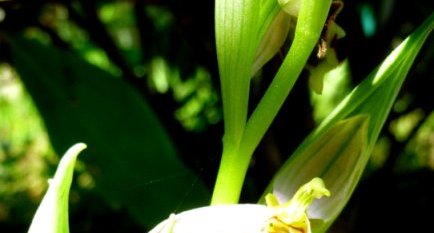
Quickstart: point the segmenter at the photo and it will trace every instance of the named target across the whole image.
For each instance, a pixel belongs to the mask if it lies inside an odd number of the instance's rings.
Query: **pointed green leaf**
[[[62,158],[60,162],[53,178],[49,180],[49,187],[44,197],[35,214],[30,227],[28,233],[69,233],[68,214],[68,210],[69,192],[72,181],[75,162],[79,153],[86,148],[86,145],[82,143],[78,143],[71,147]]]
[[[309,211],[309,217],[321,219],[314,227],[312,232],[324,232],[338,215],[346,204],[359,180],[392,105],[407,74],[417,54],[421,48],[425,40],[434,27],[434,14],[432,14],[422,25],[388,56],[380,66],[376,69],[342,101],[340,105],[322,123],[315,131],[311,133],[279,171],[264,194],[270,191],[278,194],[283,202],[292,195],[294,190],[300,183],[299,179],[307,179],[318,176],[324,179],[326,186],[330,188],[332,195],[330,200],[322,200],[314,204]]]
[[[434,26],[434,13],[419,27],[398,46],[389,55],[375,70],[370,73],[366,79],[355,88],[320,125],[316,131],[318,133],[328,128],[336,122],[349,116],[360,114],[367,114],[371,117],[369,128],[369,148],[373,147],[380,131],[388,115],[403,82],[421,47],[432,30]]]

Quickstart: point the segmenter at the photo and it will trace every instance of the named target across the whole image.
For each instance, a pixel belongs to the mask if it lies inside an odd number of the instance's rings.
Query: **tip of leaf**
[[[75,144],[67,151],[72,150],[75,152],[78,152],[79,153],[83,150],[87,148],[87,145],[85,143],[81,142]]]
[[[53,178],[49,180],[49,187],[41,203],[36,212],[29,229],[27,233],[38,233],[42,232],[47,233],[69,233],[68,214],[68,200],[70,186],[72,181],[75,162],[79,153],[87,147],[85,143],[78,143],[71,146],[61,159],[55,174]]]

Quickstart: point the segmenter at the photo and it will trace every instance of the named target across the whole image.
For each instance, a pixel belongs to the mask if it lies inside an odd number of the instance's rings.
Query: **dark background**
[[[137,1],[24,1],[11,0],[0,2],[4,17],[0,22],[0,62],[16,68],[18,75],[13,79],[18,82],[23,69],[14,60],[15,53],[10,41],[17,37],[42,41],[46,47],[69,52],[85,59],[89,51],[99,51],[104,58],[100,68],[116,77],[139,95],[151,108],[173,142],[178,154],[188,167],[194,171],[208,190],[212,190],[221,152],[222,125],[218,75],[214,36],[214,1],[163,1],[159,0]],[[432,197],[434,193],[434,142],[433,97],[434,77],[432,70],[434,49],[431,36],[419,54],[398,97],[400,105],[395,107],[386,123],[377,150],[373,152],[379,159],[371,162],[364,177],[346,208],[329,232],[416,232],[420,230],[429,231],[434,204]],[[385,58],[390,51],[428,17],[434,10],[433,2],[424,0],[402,1],[385,0],[375,1],[348,0],[336,21],[346,30],[347,37],[339,44],[340,55],[349,61],[351,76],[350,85],[354,86]],[[242,202],[256,202],[272,176],[278,168],[316,124],[313,113],[306,77],[302,77],[296,85],[269,131],[255,153],[242,195]],[[132,218],[129,210],[100,198],[98,188],[84,188],[74,183],[72,192],[77,200],[71,205],[70,220],[71,232],[143,232],[147,230],[144,224]],[[6,186],[24,181],[18,177],[5,176],[0,174],[4,188],[0,195],[0,232],[26,232],[35,209],[43,192],[32,194],[27,187],[14,191]],[[36,136],[20,147],[21,154],[8,149],[15,143],[6,131],[0,138],[3,148],[2,169],[31,169],[18,167]],[[252,84],[251,107],[258,101],[281,59],[277,57],[263,70],[262,79]],[[171,81],[167,90],[158,90],[149,78],[158,72],[157,64],[177,73],[180,81]],[[54,156],[43,159],[45,170],[39,174],[44,179],[52,174],[56,161]],[[180,85],[191,82],[190,93],[181,97],[177,96]],[[372,32],[363,31],[362,23],[371,18],[376,26]],[[405,127],[399,124],[411,124],[405,136],[400,138],[394,127]],[[30,83],[22,77],[31,97],[37,100],[42,94],[28,87]],[[42,119],[47,125],[47,109],[36,103],[37,111],[42,115]],[[54,151],[47,150],[46,154],[62,154],[65,148],[54,145]],[[199,106],[193,113],[181,115],[193,103]],[[205,78],[201,80],[197,70],[205,71]],[[128,124],[129,116],[125,116],[122,124]],[[50,141],[56,141],[48,129]],[[55,63],[44,68],[55,69]],[[109,137],[117,131],[104,134]],[[129,35],[124,43],[123,34]],[[80,73],[80,65],[75,67]]]

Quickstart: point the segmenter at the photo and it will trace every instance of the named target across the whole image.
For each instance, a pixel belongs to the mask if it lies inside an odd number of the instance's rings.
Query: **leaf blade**
[[[49,182],[49,187],[44,197],[35,214],[29,229],[27,233],[39,233],[43,232],[48,233],[69,233],[68,212],[69,190],[72,182],[74,167],[76,159],[80,152],[86,148],[85,143],[77,143],[68,150],[62,158],[54,176]]]
[[[360,147],[365,147],[359,155],[356,162],[351,163],[355,171],[347,170],[348,175],[340,173],[342,167],[336,167],[340,176],[350,177],[344,182],[339,185],[342,189],[339,202],[334,206],[321,201],[314,203],[310,212],[313,217],[321,218],[313,228],[313,232],[325,232],[341,211],[349,199],[362,174],[377,139],[405,78],[418,53],[434,26],[434,13],[429,18],[399,46],[360,84],[356,87],[318,127],[304,141],[297,149],[291,157],[282,167],[270,183],[263,195],[271,191],[280,193],[283,201],[290,196],[293,188],[296,184],[286,183],[282,180],[290,180],[300,174],[306,177],[312,177],[318,174],[318,170],[333,170],[329,167],[332,160],[322,159],[310,163],[319,165],[310,169],[303,169],[312,153],[303,153],[312,145],[317,146],[318,141],[324,140],[324,136],[335,130],[336,125],[342,124],[343,119],[352,119],[359,116],[367,116],[370,120],[365,129],[359,128],[367,134],[366,143],[360,143]],[[324,179],[328,188],[335,186],[329,183]],[[337,193],[332,191],[332,201]],[[326,148],[331,145],[323,144]]]

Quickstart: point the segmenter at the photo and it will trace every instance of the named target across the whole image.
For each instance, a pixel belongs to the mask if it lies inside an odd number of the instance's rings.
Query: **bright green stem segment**
[[[249,162],[254,151],[278,112],[304,67],[310,55],[318,41],[330,8],[331,0],[302,0],[293,43],[281,67],[257,107],[248,121],[238,148],[229,148],[225,140],[223,143],[223,155],[215,187],[211,204],[230,204],[238,202],[242,187],[243,182],[247,171]]]
[[[250,160],[240,156],[237,151],[227,151],[223,151],[222,159],[217,178],[211,203],[211,205],[226,204],[232,204],[238,202],[241,190],[243,184],[249,161]]]

